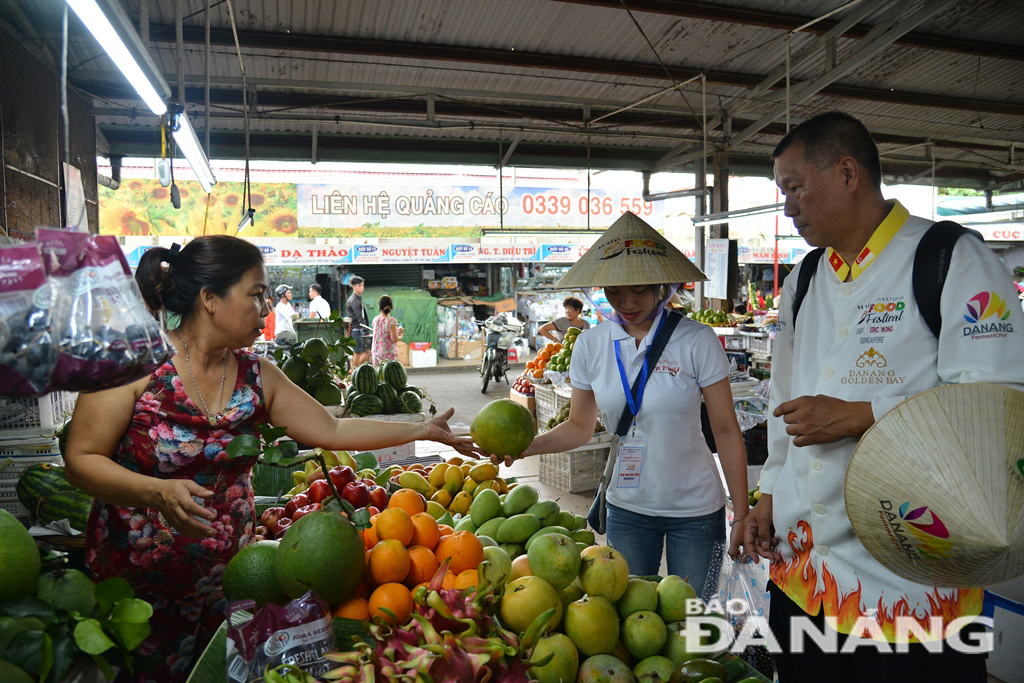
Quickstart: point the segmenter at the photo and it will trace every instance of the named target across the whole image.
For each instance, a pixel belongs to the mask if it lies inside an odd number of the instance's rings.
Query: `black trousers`
[[[819,633],[828,628],[823,613],[812,617],[807,614],[773,583],[768,583],[771,599],[769,626],[784,653],[774,655],[779,683],[935,683],[939,682],[962,683],[987,683],[986,654],[965,654],[945,645],[942,652],[931,652],[919,643],[910,644],[907,652],[883,652],[871,647],[858,647],[853,652],[844,654],[822,652],[815,642],[804,636],[803,652],[790,652],[791,617],[798,617],[811,620]],[[985,629],[979,624],[971,624],[964,629],[959,637],[961,641],[972,645]],[[838,649],[842,648],[848,637],[838,633]]]

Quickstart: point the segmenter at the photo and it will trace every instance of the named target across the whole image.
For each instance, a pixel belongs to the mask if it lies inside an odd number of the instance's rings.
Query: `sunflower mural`
[[[195,181],[176,181],[181,199],[181,209],[175,210],[170,202],[170,188],[163,188],[156,179],[125,179],[117,191],[99,187],[99,234],[120,236],[137,235],[199,236],[206,234],[222,234],[235,235],[245,208],[242,183],[220,182],[208,196]],[[251,187],[250,204],[255,211],[255,223],[246,227],[242,234],[246,237],[296,237],[298,229],[295,185],[290,183],[253,183]]]

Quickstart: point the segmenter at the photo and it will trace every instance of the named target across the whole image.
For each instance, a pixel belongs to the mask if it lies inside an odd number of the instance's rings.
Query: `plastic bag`
[[[58,294],[54,303],[53,327],[59,357],[49,386],[50,390],[95,390],[119,386],[150,374],[173,355],[173,346],[145,305],[117,240],[110,236],[92,237],[85,234],[60,230],[39,229],[38,235],[46,269],[55,282]]]
[[[741,431],[746,431],[757,425],[766,421],[768,417],[768,400],[757,395],[734,398],[734,406]]]
[[[311,590],[283,607],[270,603],[252,613],[256,602],[249,600],[229,603],[227,613],[229,626],[227,636],[227,680],[231,683],[256,683],[264,680],[263,674],[267,667],[274,668],[283,664],[291,664],[316,677],[336,668],[336,664],[324,658],[324,654],[337,651],[331,610],[327,603]]]
[[[747,555],[743,555],[738,561],[733,561],[731,569],[719,596],[728,618],[737,634],[743,629],[748,619],[755,616],[766,626],[770,607],[770,596],[768,592],[769,568],[766,560],[755,561]],[[748,664],[770,678],[773,674],[774,666],[770,652],[762,645],[749,645],[739,656]]]
[[[52,324],[57,289],[46,273],[38,243],[0,248],[0,383],[4,396],[37,396],[45,393],[58,356],[54,343]]]

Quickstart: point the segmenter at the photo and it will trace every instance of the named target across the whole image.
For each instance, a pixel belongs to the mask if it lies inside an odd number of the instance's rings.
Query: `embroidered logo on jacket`
[[[1004,301],[994,292],[980,292],[966,302],[967,313],[963,317],[970,324],[963,327],[963,336],[975,339],[999,337],[1004,337],[1009,333],[1014,333],[1012,323],[1008,322],[1011,312]]]

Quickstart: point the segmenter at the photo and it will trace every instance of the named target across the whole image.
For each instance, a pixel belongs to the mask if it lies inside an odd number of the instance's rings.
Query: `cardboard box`
[[[463,359],[467,354],[472,358],[478,358],[482,357],[481,340],[451,339],[448,345],[448,358],[453,359]]]
[[[536,416],[536,401],[534,396],[525,396],[521,394],[514,389],[510,389],[509,399],[524,406],[530,411],[532,415]]]
[[[410,349],[408,344],[400,341],[396,343],[397,360],[403,364],[401,365],[408,367],[410,364],[410,357],[409,355]]]
[[[399,460],[404,460],[415,457],[415,441],[405,444],[371,451],[376,457],[379,463],[384,464]],[[374,415],[367,416],[367,419],[379,420],[391,422],[404,422],[421,423],[426,420],[424,413],[412,414]]]

